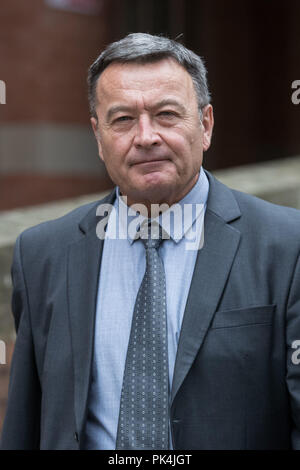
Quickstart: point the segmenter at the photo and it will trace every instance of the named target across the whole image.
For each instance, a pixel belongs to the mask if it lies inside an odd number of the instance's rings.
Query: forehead
[[[97,84],[96,92],[100,103],[117,99],[126,99],[142,97],[143,99],[160,97],[163,95],[180,98],[184,100],[196,99],[195,91],[191,77],[185,69],[173,59],[164,59],[159,61],[145,64],[131,63],[122,64],[120,63],[112,63],[105,69],[99,78]]]

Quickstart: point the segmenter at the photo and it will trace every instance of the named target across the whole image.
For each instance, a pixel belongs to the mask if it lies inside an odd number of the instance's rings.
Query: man
[[[213,112],[207,87],[204,65],[199,57],[174,41],[145,34],[131,34],[119,42],[109,45],[90,68],[89,79],[91,122],[98,144],[99,154],[117,187],[104,201],[83,206],[63,217],[25,231],[17,240],[12,271],[14,284],[13,305],[17,334],[11,373],[8,404],[2,439],[2,448],[83,449],[258,449],[300,448],[300,367],[296,352],[300,337],[300,214],[298,210],[280,207],[227,188],[202,168],[203,152],[209,149],[213,126]],[[184,223],[183,233],[177,234],[178,222],[168,226],[161,221],[166,211],[157,211],[157,205],[164,204],[169,209],[202,206],[206,218],[194,212]],[[198,249],[188,250],[190,232],[204,235]],[[126,231],[128,220],[140,216],[132,233]],[[125,232],[127,237],[113,236],[116,223]],[[151,239],[148,232],[154,225],[158,231]],[[120,217],[125,208],[126,217]]]

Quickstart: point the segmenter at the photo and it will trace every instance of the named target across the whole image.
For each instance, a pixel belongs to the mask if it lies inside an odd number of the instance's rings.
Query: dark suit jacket
[[[300,448],[300,366],[293,361],[293,342],[300,339],[300,211],[274,205],[228,188],[207,173],[211,184],[205,219],[204,247],[199,251],[184,316],[176,360],[171,396],[171,421],[174,449],[271,449]],[[12,363],[7,412],[2,435],[2,448],[80,449],[85,425],[91,372],[98,275],[103,243],[96,237],[96,224],[100,221],[96,214],[97,202],[79,208],[63,217],[26,230],[17,240],[12,271],[14,288],[12,305],[18,334]],[[114,192],[101,202],[114,202]]]

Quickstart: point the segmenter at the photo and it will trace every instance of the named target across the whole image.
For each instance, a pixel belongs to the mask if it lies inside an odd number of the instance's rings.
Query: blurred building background
[[[44,0],[27,0],[23,2],[16,0],[2,0],[0,10],[0,79],[6,83],[6,104],[0,107],[0,210],[33,204],[98,190],[108,184],[103,167],[97,157],[96,147],[89,124],[89,116],[87,103],[86,80],[88,66],[96,58],[107,39],[108,24],[106,18],[105,2],[99,1],[99,13],[91,14],[84,14],[52,7]],[[69,5],[86,2],[61,2]]]
[[[263,196],[263,187],[273,184],[268,197],[276,202],[300,206],[300,193],[289,193],[286,186],[300,188],[300,166],[297,157],[300,153],[300,106],[292,103],[292,82],[300,78],[300,2],[296,0],[286,2],[271,0],[219,0],[73,0],[0,0],[0,78],[6,85],[6,104],[0,104],[0,318],[0,338],[7,342],[7,365],[0,365],[0,429],[6,402],[9,364],[13,347],[12,322],[9,305],[11,290],[9,270],[15,237],[23,226],[20,220],[32,225],[41,217],[50,218],[72,206],[59,203],[49,209],[28,210],[28,207],[103,192],[113,186],[97,154],[97,148],[89,122],[86,81],[87,69],[105,45],[129,33],[138,31],[162,34],[175,38],[182,34],[180,41],[205,59],[215,115],[215,127],[212,145],[204,160],[205,169],[222,172],[226,180],[246,183],[242,188]],[[252,183],[246,186],[251,172]],[[71,204],[79,204],[80,200],[76,199]]]
[[[2,0],[0,11],[0,79],[6,83],[6,104],[0,106],[0,210],[101,190],[111,184],[97,156],[96,146],[89,123],[86,87],[87,68],[108,42],[119,39],[128,32],[140,31],[166,34],[174,38],[183,33],[182,42],[205,58],[215,113],[215,128],[213,144],[205,159],[206,168],[212,170],[295,155],[300,152],[299,110],[291,101],[291,82],[300,77],[299,45],[300,41],[300,1],[294,0],[288,2],[261,0],[244,1],[162,0],[27,0],[23,2],[16,0]]]

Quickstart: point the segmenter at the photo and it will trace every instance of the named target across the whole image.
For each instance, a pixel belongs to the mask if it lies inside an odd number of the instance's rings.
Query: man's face
[[[191,77],[177,62],[171,59],[164,59],[158,62],[143,65],[134,63],[123,64],[113,63],[106,68],[98,80],[96,92],[98,104],[96,109],[98,121],[93,117],[91,121],[97,139],[100,157],[104,162],[111,178],[120,188],[122,194],[127,196],[129,205],[142,202],[148,206],[152,203],[166,203],[171,205],[183,198],[196,183],[203,157],[203,152],[209,148],[213,124],[213,114],[211,105],[207,105],[203,110],[202,123],[200,119],[196,95]]]

